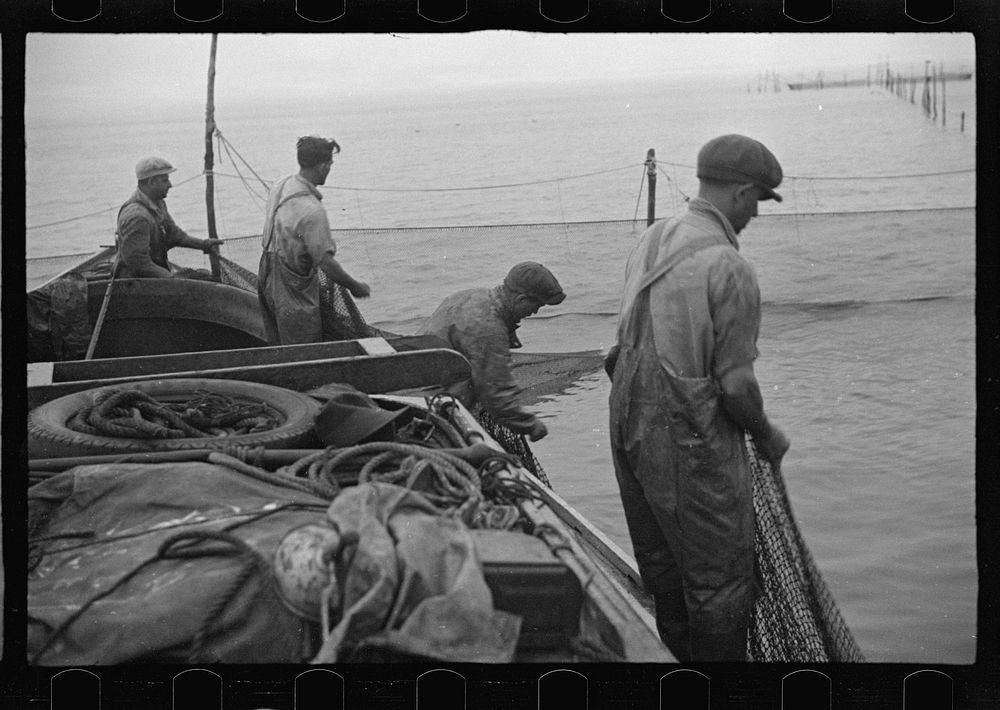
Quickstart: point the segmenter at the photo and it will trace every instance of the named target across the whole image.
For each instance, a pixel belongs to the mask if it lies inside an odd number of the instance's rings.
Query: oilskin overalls
[[[263,239],[263,249],[258,272],[258,293],[268,342],[274,344],[291,344],[320,342],[322,338],[321,301],[318,265],[314,263],[308,274],[303,275],[290,268],[279,255],[275,238],[275,216],[279,208],[292,199],[303,197],[308,197],[312,194],[305,190],[293,190],[290,194],[279,199],[267,216]]]
[[[725,243],[722,235],[698,235],[677,247],[670,241],[679,223],[664,225],[671,234],[649,246],[642,281],[630,284],[636,295],[623,305],[610,400],[610,432],[616,476],[637,561],[644,583],[657,602],[657,621],[661,637],[678,660],[745,660],[746,634],[755,588],[751,479],[742,432],[722,410],[721,390],[712,377],[677,377],[656,351],[649,307],[649,286],[698,250]]]

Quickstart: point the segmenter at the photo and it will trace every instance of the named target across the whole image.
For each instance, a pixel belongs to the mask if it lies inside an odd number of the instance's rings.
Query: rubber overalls
[[[678,224],[667,224],[665,238],[653,242],[646,253],[642,278],[630,281],[625,290],[632,296],[623,306],[610,400],[610,431],[615,469],[633,548],[645,585],[657,602],[657,619],[661,636],[679,660],[738,660],[745,658],[746,630],[755,590],[752,490],[743,433],[722,410],[721,390],[712,377],[678,377],[656,350],[649,306],[649,286],[696,252],[721,243],[719,237],[702,235],[684,241],[679,249],[670,241]]]
[[[263,251],[258,270],[258,293],[268,342],[272,344],[289,344],[322,342],[321,298],[318,265],[313,264],[308,274],[300,274],[288,266],[277,251],[278,244],[275,238],[275,215],[280,207],[292,199],[311,196],[307,190],[297,190],[277,201],[273,209],[268,213],[265,225]]]

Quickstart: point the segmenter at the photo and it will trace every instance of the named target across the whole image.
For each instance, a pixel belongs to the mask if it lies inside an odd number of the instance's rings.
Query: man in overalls
[[[117,245],[118,249],[116,275],[123,278],[137,278],[141,277],[170,278],[176,276],[187,278],[197,278],[196,271],[189,269],[173,272],[168,261],[168,250],[176,246],[200,249],[207,254],[223,242],[218,239],[199,239],[188,234],[175,223],[167,210],[165,199],[172,186],[169,175],[176,170],[168,161],[158,157],[149,157],[139,161],[136,166],[137,189],[121,207],[117,221]]]
[[[362,298],[371,295],[369,286],[349,275],[335,258],[336,245],[331,235],[329,221],[317,186],[324,184],[332,166],[333,156],[341,150],[336,141],[313,136],[299,138],[297,145],[299,172],[277,181],[269,191],[263,233],[263,250],[258,272],[258,294],[268,340],[272,345],[320,342],[323,338],[320,304],[320,269],[332,281],[345,287],[353,296]]]
[[[452,384],[447,391],[472,410],[480,406],[497,421],[516,433],[526,435],[533,442],[547,436],[547,427],[537,416],[517,403],[521,391],[512,374],[510,349],[522,347],[515,333],[521,320],[536,313],[545,305],[557,305],[567,297],[555,276],[542,264],[528,261],[513,265],[501,284],[488,288],[465,289],[446,297],[418,331],[418,335],[434,335],[441,339],[442,346],[456,350],[470,361],[472,379]]]
[[[777,469],[790,441],[766,418],[754,369],[760,320],[760,295],[754,268],[740,255],[737,235],[756,214],[758,201],[782,198],[773,190],[781,183],[782,169],[773,154],[758,141],[739,135],[723,135],[704,144],[697,157],[698,194],[681,216],[655,223],[645,231],[628,259],[617,338],[605,364],[612,379],[610,398],[610,435],[617,480],[636,557],[646,588],[655,598],[658,633],[679,661],[746,661],[747,633],[757,585],[754,550],[754,517],[749,463],[744,436],[748,431],[759,450]]]

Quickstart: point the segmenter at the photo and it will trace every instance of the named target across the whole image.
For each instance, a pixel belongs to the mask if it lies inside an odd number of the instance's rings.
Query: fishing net
[[[864,657],[846,624],[807,547],[794,520],[788,496],[780,471],[773,470],[768,461],[758,453],[748,436],[747,447],[752,470],[753,500],[756,518],[755,543],[757,561],[762,590],[754,609],[748,643],[749,660],[761,662],[864,662]]]
[[[505,451],[518,457],[526,469],[547,486],[552,487],[540,463],[531,450],[523,434],[517,434],[501,423],[496,421],[483,407],[477,407],[473,413],[483,428],[492,438],[498,442]]]
[[[319,272],[321,300],[321,315],[324,339],[332,341],[374,337],[394,337],[397,335],[377,328],[366,322],[348,290],[342,286],[331,281],[324,272]],[[256,293],[257,285],[257,274],[230,260],[220,256],[220,279],[222,283]]]

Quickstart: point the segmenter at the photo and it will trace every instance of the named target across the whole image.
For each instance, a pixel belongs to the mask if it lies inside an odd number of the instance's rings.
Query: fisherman
[[[216,250],[222,239],[199,239],[188,234],[175,223],[167,210],[165,198],[172,186],[168,175],[176,170],[170,163],[160,157],[148,157],[139,161],[136,166],[137,190],[120,209],[117,222],[117,241],[118,253],[116,275],[123,278],[146,277],[170,278],[174,277],[211,279],[206,270],[184,269],[172,272],[167,257],[168,250],[176,246],[200,249],[206,253]]]
[[[610,436],[615,470],[632,544],[645,586],[654,597],[658,631],[665,644],[680,661],[746,661],[748,625],[757,587],[754,551],[754,519],[750,468],[743,432],[749,432],[758,451],[777,470],[791,442],[767,419],[754,369],[760,316],[760,296],[754,268],[739,253],[738,233],[757,215],[758,201],[782,199],[774,190],[782,180],[782,169],[773,154],[758,141],[732,133],[712,139],[701,148],[697,158],[698,196],[681,216],[655,223],[644,231],[628,260],[616,342],[605,366],[612,379],[610,398]]]
[[[325,183],[333,162],[333,155],[341,151],[337,141],[306,135],[297,140],[297,160],[301,170],[276,182],[269,191],[263,233],[263,251],[259,266],[258,293],[268,340],[272,344],[318,343],[323,340],[321,309],[320,270],[335,283],[343,286],[355,297],[363,298],[371,295],[369,286],[349,275],[335,258],[336,245],[331,235],[329,221],[317,186]]]
[[[447,297],[417,333],[438,336],[470,361],[473,378],[450,386],[449,392],[469,408],[478,404],[499,423],[503,424],[516,433],[526,434],[532,442],[547,435],[547,428],[535,415],[517,404],[517,398],[521,390],[515,383],[511,370],[510,349],[522,347],[515,333],[522,318],[535,314],[544,305],[557,305],[565,299],[565,294],[554,275],[540,263],[526,261],[512,267],[501,284],[491,288],[466,289]]]

